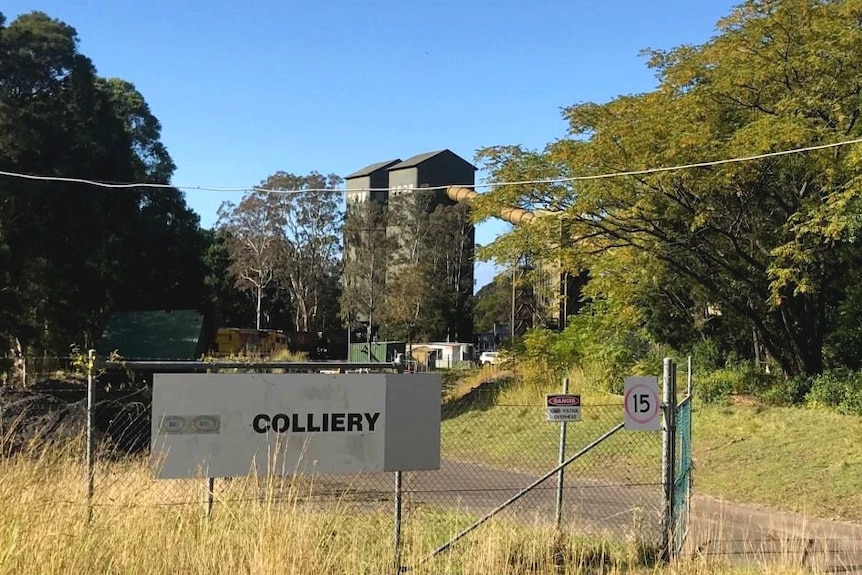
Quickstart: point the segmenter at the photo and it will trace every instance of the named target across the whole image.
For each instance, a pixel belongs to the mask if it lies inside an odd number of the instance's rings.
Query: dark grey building
[[[345,177],[348,202],[362,200],[369,200],[385,204],[389,195],[386,190],[389,186],[389,168],[400,163],[401,159],[395,159],[375,163],[367,166]]]
[[[403,161],[395,160],[374,163],[347,176],[346,181],[348,208],[353,201],[369,201],[393,205],[394,197],[424,189],[432,188],[431,200],[426,207],[426,213],[431,214],[440,206],[453,206],[457,204],[446,195],[445,188],[451,186],[472,187],[475,183],[476,166],[447,149],[415,155]],[[451,273],[449,277],[458,277],[451,287],[453,291],[453,308],[444,310],[444,315],[450,318],[444,332],[435,334],[438,339],[465,342],[472,342],[472,312],[471,307],[474,279],[475,228],[469,223],[460,230],[459,254],[445,254],[445,260],[461,262],[456,273]],[[391,238],[398,237],[404,244],[404,235],[414,233],[401,217],[390,217],[386,225],[386,235]],[[368,192],[368,189],[388,188],[388,192],[382,191]],[[435,249],[435,246],[423,245],[423,249]],[[349,250],[345,257],[351,257]]]
[[[446,149],[416,155],[389,167],[389,187],[393,193],[416,188],[433,188],[457,185],[469,187],[475,185],[475,173],[477,168],[459,156]],[[440,190],[441,201],[445,198],[449,203],[453,203],[446,198],[444,190]]]

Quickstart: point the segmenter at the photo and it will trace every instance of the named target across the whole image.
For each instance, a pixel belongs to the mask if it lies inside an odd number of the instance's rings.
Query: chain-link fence
[[[562,489],[558,489],[559,473],[538,481],[560,464],[560,424],[546,421],[545,405],[541,400],[507,403],[499,401],[500,388],[475,390],[441,407],[441,463],[440,470],[402,473],[403,520],[410,521],[419,510],[457,515],[459,527],[465,527],[518,497],[499,511],[499,516],[527,525],[555,525],[558,493],[562,493],[561,527],[573,533],[632,538],[654,545],[660,544],[663,503],[660,434],[619,430],[564,468]],[[104,443],[96,468],[93,491],[93,508],[118,505],[196,505],[210,500],[216,511],[222,503],[265,499],[271,504],[319,503],[333,501],[353,511],[391,509],[396,486],[394,473],[337,474],[253,480],[155,480],[146,474],[143,456],[149,441],[150,415],[145,403],[116,407],[103,421],[109,441]],[[563,459],[569,458],[623,422],[623,403],[585,403],[581,406],[581,421],[568,424]],[[129,453],[140,453],[137,479],[129,482]],[[112,404],[100,393],[95,402],[107,410]]]
[[[201,506],[201,514],[218,513],[221,506],[236,502],[264,502],[268,505],[335,505],[344,512],[391,512],[397,496],[401,502],[399,518],[406,524],[426,518],[432,513],[450,518],[450,531],[429,545],[428,554],[446,547],[451,536],[464,533],[488,520],[502,519],[524,525],[558,526],[567,532],[633,540],[658,547],[662,542],[663,515],[666,511],[663,481],[661,433],[623,430],[623,403],[582,402],[580,421],[566,424],[565,443],[561,449],[561,423],[546,422],[546,405],[541,399],[506,402],[499,386],[477,389],[441,405],[441,464],[439,470],[401,473],[400,492],[396,492],[396,473],[219,479],[156,480],[149,465],[151,394],[147,386],[130,388],[108,377],[94,383],[89,425],[94,452],[84,496],[89,516],[128,507]],[[72,403],[84,408],[88,400],[84,385],[61,390],[76,397]],[[72,500],[74,477],[51,498],[55,503]],[[230,369],[238,372],[249,370],[238,366]]]

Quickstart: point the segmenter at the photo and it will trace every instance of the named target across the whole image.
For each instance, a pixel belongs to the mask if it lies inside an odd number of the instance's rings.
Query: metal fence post
[[[87,375],[88,379],[87,388],[86,448],[86,488],[87,510],[87,525],[91,522],[93,513],[92,506],[92,501],[94,493],[94,468],[95,464],[94,455],[95,399],[95,390],[93,376],[93,372],[95,360],[95,350],[89,349],[87,359]]]
[[[402,560],[401,556],[402,546],[402,502],[403,493],[402,484],[402,471],[395,471],[395,497],[394,520],[394,572],[396,575],[402,572]]]
[[[693,376],[692,372],[693,368],[692,356],[690,354],[687,358],[687,374],[686,397],[691,397],[693,389],[692,390],[693,380]]]
[[[567,425],[567,421],[562,421],[560,425],[560,437],[558,463],[559,469],[557,477],[555,517],[555,528],[559,529],[561,524],[562,514],[563,495],[564,483],[564,467],[561,466],[565,460],[566,445]],[[567,394],[569,390],[569,377],[564,377],[563,382],[562,394]]]
[[[662,443],[662,483],[664,499],[662,526],[662,552],[666,560],[672,559],[673,552],[672,547],[673,539],[671,535],[673,527],[673,502],[675,455],[675,436],[674,419],[676,404],[675,376],[676,366],[671,358],[664,358],[663,365],[663,395],[662,408],[663,414]]]
[[[214,495],[215,477],[206,477],[205,502],[205,519],[209,520],[211,517],[214,499]]]

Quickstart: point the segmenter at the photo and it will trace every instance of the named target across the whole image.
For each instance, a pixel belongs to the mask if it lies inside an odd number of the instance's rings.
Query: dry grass
[[[562,377],[558,374],[533,364],[524,362],[513,365],[492,365],[460,370],[452,370],[444,375],[444,402],[455,401],[477,391],[481,392],[493,384],[500,384],[497,400],[502,403],[529,405],[542,405],[546,394],[561,393]],[[588,399],[593,403],[621,402],[619,396],[611,394],[590,383],[589,377],[580,369],[573,369],[568,374],[571,393],[580,393],[584,399]]]
[[[498,365],[488,365],[474,368],[449,370],[444,377],[444,401],[454,401],[486,385],[511,378],[511,371],[504,369]]]
[[[25,574],[221,574],[268,573],[300,574],[393,573],[393,524],[389,502],[362,506],[336,498],[310,499],[314,485],[287,479],[220,481],[211,519],[204,519],[202,481],[157,482],[151,478],[145,461],[100,462],[91,524],[87,524],[80,444],[64,449],[54,448],[0,461],[0,509],[0,575]],[[409,508],[404,521],[404,564],[413,565],[417,574],[475,574],[674,573],[690,575],[733,571],[702,562],[682,562],[671,567],[654,564],[654,553],[634,543],[616,543],[565,536],[558,538],[550,529],[495,520],[455,545],[450,552],[424,564],[421,560],[471,519],[450,510]],[[795,573],[791,568],[744,572]]]
[[[258,353],[249,353],[245,352],[224,354],[210,354],[203,357],[203,361],[211,361],[216,362],[220,361],[253,362],[271,361],[286,362],[301,362],[308,361],[308,353],[301,351],[292,351],[288,349],[279,349],[270,355],[266,355]]]

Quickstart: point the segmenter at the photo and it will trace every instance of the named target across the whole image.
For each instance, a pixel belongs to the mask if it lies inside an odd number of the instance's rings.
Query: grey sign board
[[[425,470],[438,469],[440,464],[440,428],[441,376],[432,374],[155,374],[153,384],[151,465],[157,478],[236,477],[252,474],[275,475]]]

